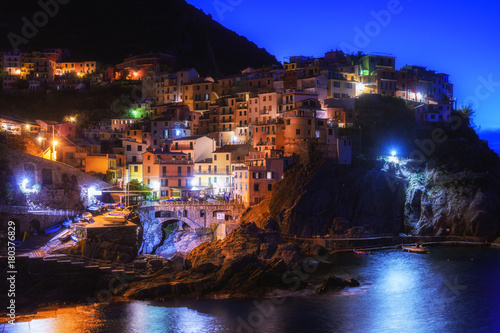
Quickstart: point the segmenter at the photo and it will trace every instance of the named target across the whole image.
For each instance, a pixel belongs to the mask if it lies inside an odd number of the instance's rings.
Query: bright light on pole
[[[58,142],[54,140],[53,143],[53,160],[55,161],[57,159],[56,150],[56,146],[58,143]]]
[[[365,85],[362,83],[361,83],[357,85],[357,91],[358,93],[362,93],[365,89]]]
[[[389,156],[388,161],[392,163],[399,163],[399,160],[397,156],[395,155],[397,155],[397,151],[393,150],[391,152],[391,156]]]

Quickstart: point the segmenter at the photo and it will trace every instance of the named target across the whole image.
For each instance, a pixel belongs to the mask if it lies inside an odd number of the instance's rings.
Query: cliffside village
[[[31,137],[44,151],[44,157],[64,163],[85,172],[106,174],[111,184],[124,189],[131,180],[137,180],[152,190],[154,198],[164,200],[212,195],[228,200],[237,200],[248,206],[258,203],[271,193],[274,183],[283,177],[285,170],[299,159],[307,159],[311,146],[324,157],[337,160],[339,164],[350,164],[353,153],[353,141],[349,134],[359,130],[354,105],[355,100],[363,94],[379,94],[405,99],[414,107],[416,123],[422,125],[450,122],[455,103],[449,75],[433,71],[420,66],[405,66],[396,70],[396,58],[387,54],[349,55],[339,51],[328,52],[321,58],[297,56],[287,58],[284,64],[258,69],[248,68],[235,75],[217,78],[203,77],[193,68],[167,72],[171,68],[175,68],[175,56],[159,53],[143,54],[124,59],[122,63],[106,68],[95,61],[68,62],[68,51],[53,49],[40,52],[0,52],[4,93],[49,94],[54,91],[79,90],[127,79],[143,87],[130,96],[119,96],[111,105],[114,111],[123,110],[120,118],[102,120],[80,131],[77,136],[78,115],[69,115],[62,123],[40,119],[33,122],[14,117],[0,116],[2,131]]]

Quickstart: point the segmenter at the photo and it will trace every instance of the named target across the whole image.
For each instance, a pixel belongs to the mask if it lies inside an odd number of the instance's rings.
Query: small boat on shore
[[[58,239],[62,242],[64,242],[70,238],[72,233],[72,230],[68,230],[66,231],[59,236]]]
[[[408,252],[425,254],[428,253],[428,249],[427,248],[420,245],[421,246],[407,246],[403,245],[402,247],[403,251],[407,251]]]
[[[67,228],[71,227],[70,226],[71,220],[67,219],[68,220],[64,220],[62,223],[63,226]]]
[[[70,237],[73,241],[78,242],[79,240],[77,236],[75,235],[71,235]]]
[[[82,219],[86,221],[90,221],[92,218],[92,214],[89,212],[84,212],[82,215]]]
[[[44,229],[44,231],[46,235],[59,231],[61,229],[62,225],[60,223],[55,225],[54,225],[48,228]]]
[[[353,251],[355,254],[362,255],[370,255],[370,252],[366,251],[353,249]]]
[[[118,222],[125,223],[128,216],[128,214],[114,211],[114,212],[105,213],[103,216],[103,219],[113,222]]]

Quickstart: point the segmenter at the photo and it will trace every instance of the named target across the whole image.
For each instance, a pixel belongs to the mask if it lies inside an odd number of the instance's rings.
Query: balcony
[[[156,160],[155,164],[173,164],[177,165],[179,164],[188,165],[192,165],[193,163],[193,161],[191,160]]]
[[[160,176],[163,178],[172,177],[193,177],[193,173],[162,173]]]
[[[196,175],[223,175],[230,176],[232,175],[232,171],[215,171],[211,170],[209,171],[194,171],[193,174]]]

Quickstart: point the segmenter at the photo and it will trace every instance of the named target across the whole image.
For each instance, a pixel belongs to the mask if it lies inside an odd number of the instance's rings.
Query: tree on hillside
[[[465,105],[461,107],[462,108],[458,111],[462,113],[463,117],[467,122],[467,126],[472,129],[477,133],[480,129],[480,126],[477,126],[474,121],[475,115],[476,117],[476,113],[475,111],[469,103],[469,105]]]

